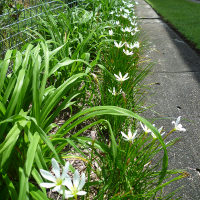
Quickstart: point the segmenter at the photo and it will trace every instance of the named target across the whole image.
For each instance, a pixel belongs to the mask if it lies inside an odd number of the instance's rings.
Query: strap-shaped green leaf
[[[3,62],[1,62],[0,71],[0,78],[1,76],[0,81],[0,94],[1,94],[3,87],[7,72],[9,66],[10,60],[12,54],[12,50],[8,50],[5,56],[5,58]]]

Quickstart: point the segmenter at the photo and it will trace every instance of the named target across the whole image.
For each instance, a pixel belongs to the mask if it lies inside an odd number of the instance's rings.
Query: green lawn
[[[196,48],[200,49],[200,3],[195,3],[188,0],[147,0],[145,1],[149,3],[166,21],[171,23],[178,31],[182,33],[184,37],[185,37],[189,40],[194,44]]]

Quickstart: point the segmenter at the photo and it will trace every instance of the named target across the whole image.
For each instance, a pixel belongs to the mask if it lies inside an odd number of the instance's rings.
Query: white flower
[[[124,11],[125,13],[130,14],[131,13],[128,9],[124,9]]]
[[[132,55],[135,54],[131,51],[123,49],[123,51],[126,55],[130,56],[128,55]]]
[[[138,48],[139,48],[140,45],[139,42],[135,42],[134,44],[130,43],[129,45],[127,42],[127,46],[129,49]]]
[[[52,170],[54,174],[54,175],[48,171],[41,169],[40,170],[41,175],[46,179],[52,182],[53,183],[49,183],[43,182],[45,183],[40,183],[40,187],[51,188],[53,188],[53,192],[57,191],[58,192],[62,191],[62,189],[65,184],[65,179],[67,176],[67,174],[69,166],[69,162],[67,162],[63,168],[63,171],[61,176],[60,173],[60,168],[58,163],[53,157],[51,161],[52,163]]]
[[[149,133],[151,133],[152,137],[155,139],[158,137],[150,130],[152,129],[150,129],[145,125],[143,125],[140,121],[140,124],[143,130],[146,134]],[[155,124],[152,125],[155,127]]]
[[[140,121],[140,124],[142,128],[145,133],[150,133],[155,140],[157,137],[151,130],[152,129],[150,129],[145,125],[143,125]],[[164,132],[161,134],[162,130],[163,130],[163,126],[159,128],[158,131],[160,134],[163,135],[166,133]],[[155,128],[155,124],[151,124],[154,126]]]
[[[137,130],[132,134],[131,130],[129,128],[128,135],[127,135],[123,132],[121,130],[121,133],[124,138],[124,140],[133,142],[134,138],[135,139],[137,132]]]
[[[130,33],[131,32],[134,30],[130,27],[126,27],[125,30],[125,31]]]
[[[149,129],[145,124],[143,125],[140,121],[140,124],[142,128],[145,133],[151,133],[152,132],[151,129]],[[155,126],[154,123],[153,126]]]
[[[139,29],[137,27],[133,30],[136,32],[139,32]]]
[[[133,46],[135,47],[133,48],[139,48],[140,47],[140,43],[139,42],[135,42]]]
[[[123,32],[127,32],[126,31],[124,28],[121,28],[122,33]]]
[[[131,25],[133,26],[137,26],[137,22],[133,21],[131,21]]]
[[[124,76],[124,78],[121,73],[122,72],[119,72],[119,76],[115,74],[113,75],[116,77],[117,81],[122,82],[128,79],[129,79],[128,74],[127,72]]]
[[[110,14],[113,15],[114,13],[114,11],[111,11]]]
[[[127,16],[129,15],[125,14],[120,16],[124,17],[123,18],[127,19],[129,17]]]
[[[73,198],[77,199],[77,195],[85,195],[86,193],[85,191],[81,191],[81,190],[83,187],[85,183],[85,175],[83,172],[80,179],[80,177],[79,172],[76,170],[73,176],[73,185],[71,179],[67,174],[66,183],[66,185],[69,190],[70,191],[66,190],[65,191],[65,198],[75,197]]]
[[[163,127],[163,126],[159,128],[158,131],[161,135],[164,135],[166,133],[164,132],[161,134]],[[152,131],[150,132],[153,138],[156,139],[157,137]],[[155,127],[155,124],[152,125]]]
[[[135,16],[133,16],[134,21],[137,17]]]
[[[130,8],[134,7],[134,5],[132,4],[128,4],[127,7]]]
[[[136,33],[137,32],[131,32],[131,34],[133,37]]]
[[[109,30],[109,35],[112,36],[113,34],[113,30]]]
[[[158,131],[161,135],[162,137],[165,133],[166,132],[161,133],[163,129],[163,126],[161,126],[158,130]]]
[[[118,44],[115,40],[114,42],[114,44],[117,48],[121,48],[124,44],[124,42],[123,44],[121,40]]]
[[[179,116],[176,121],[177,122],[173,121],[172,122],[173,125],[174,123],[175,127],[174,129],[178,131],[181,131],[185,132],[186,131],[185,127],[184,129],[180,123],[181,116]]]
[[[121,23],[118,21],[116,21],[115,24],[118,25]]]
[[[109,88],[108,90],[112,95],[116,96],[117,94],[115,88],[116,87],[113,87],[113,91],[112,92]]]

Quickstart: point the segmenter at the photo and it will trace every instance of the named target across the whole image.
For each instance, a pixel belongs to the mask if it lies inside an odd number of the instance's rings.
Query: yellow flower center
[[[77,198],[77,196],[78,190],[74,185],[71,189],[71,191],[73,195],[75,198],[76,200]]]
[[[57,178],[56,181],[56,185],[59,186],[57,185],[62,185],[62,179],[61,178]]]

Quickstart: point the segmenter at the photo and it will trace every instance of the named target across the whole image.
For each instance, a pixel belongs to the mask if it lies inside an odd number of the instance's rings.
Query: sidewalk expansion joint
[[[153,74],[157,73],[161,73],[172,74],[183,73],[181,74],[186,73],[200,73],[200,71],[180,71],[174,72],[160,71],[155,71],[157,72],[153,72]]]
[[[153,17],[155,18],[151,17],[150,18],[148,17],[140,17],[137,19],[145,19],[150,20],[148,19],[155,20],[156,19],[161,20],[161,18],[159,17]]]

